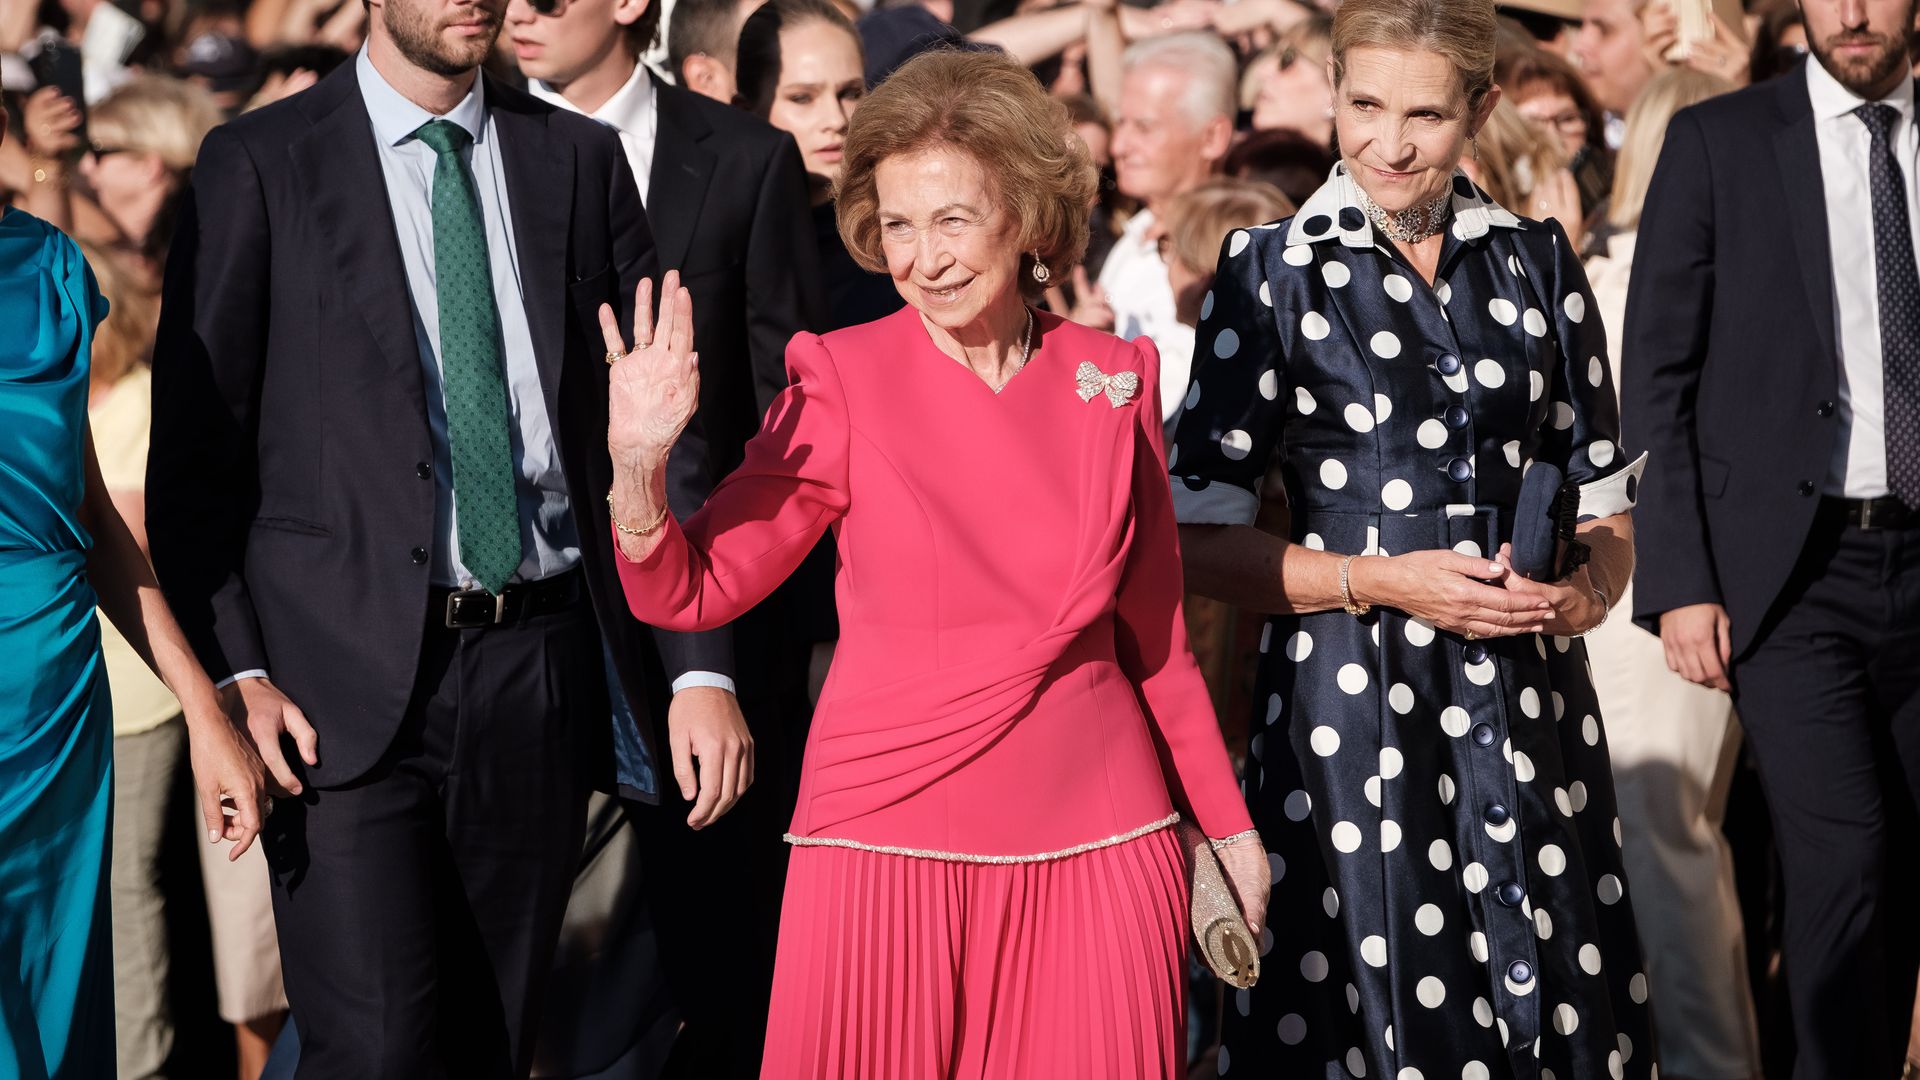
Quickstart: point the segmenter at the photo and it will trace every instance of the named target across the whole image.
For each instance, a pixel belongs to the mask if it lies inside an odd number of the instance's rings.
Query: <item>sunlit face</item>
[[[1322,145],[1330,140],[1334,92],[1324,63],[1291,46],[1276,58],[1275,66],[1263,80],[1253,108],[1252,125],[1255,130],[1293,130]]]
[[[1121,100],[1112,140],[1112,152],[1120,191],[1150,204],[1179,195],[1210,175],[1216,162],[1224,156],[1231,127],[1230,118],[1198,119],[1189,105],[1191,77],[1185,72],[1162,66],[1141,66],[1127,73],[1123,81]]]
[[[1616,115],[1624,115],[1653,76],[1653,69],[1643,50],[1645,38],[1633,0],[1588,0],[1583,21],[1575,37],[1574,54],[1591,91],[1602,108]]]
[[[843,148],[849,120],[865,93],[864,73],[858,45],[846,32],[821,20],[811,20],[780,31],[781,70],[768,120],[774,126],[792,134],[798,144],[808,173],[827,180],[838,180],[843,162]]]
[[[448,78],[473,72],[486,57],[501,29],[507,0],[381,0],[375,8],[376,20],[401,56],[416,67]]]
[[[171,186],[170,172],[156,153],[121,148],[118,137],[109,129],[97,127],[92,133],[93,147],[80,159],[79,168],[97,203],[107,215],[124,228],[131,225],[139,207],[149,204],[156,187]]]
[[[1390,212],[1429,204],[1448,190],[1454,169],[1497,100],[1498,88],[1488,91],[1478,112],[1471,111],[1460,77],[1446,58],[1431,51],[1367,47],[1354,49],[1347,54],[1343,81],[1336,88],[1336,128],[1342,156],[1353,178],[1376,204]]]
[[[1559,90],[1538,90],[1516,103],[1517,110],[1529,121],[1558,142],[1569,159],[1579,154],[1585,145],[1589,134],[1586,120],[1573,98]],[[1523,88],[1521,92],[1525,93],[1529,88]]]
[[[1019,302],[1017,283],[1021,254],[1015,242],[1016,221],[997,198],[985,171],[974,157],[945,147],[883,159],[875,170],[881,237],[888,270],[901,296],[933,324],[951,332],[973,325],[999,306]]]
[[[527,76],[557,86],[565,86],[603,63],[621,47],[627,30],[614,18],[618,0],[562,0],[551,15],[541,15],[528,0],[510,0],[506,9],[506,32],[520,70]]]
[[[1801,7],[1809,49],[1835,79],[1859,96],[1870,100],[1885,97],[1906,75],[1909,64],[1906,38],[1914,23],[1914,0],[1802,0]]]

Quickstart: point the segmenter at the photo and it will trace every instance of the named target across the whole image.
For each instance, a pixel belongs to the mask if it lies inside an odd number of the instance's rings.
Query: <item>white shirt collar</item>
[[[477,74],[469,93],[445,116],[437,116],[413,102],[391,86],[372,64],[364,46],[356,59],[356,75],[376,136],[384,145],[396,146],[410,139],[427,122],[437,119],[450,121],[465,130],[476,142],[480,142],[486,120],[484,97],[484,76]]]
[[[1829,72],[1816,56],[1810,55],[1804,65],[1813,112],[1819,120],[1830,120],[1848,116],[1866,101],[1844,86]],[[1903,120],[1912,120],[1915,107],[1914,79],[1904,77],[1892,92],[1880,101],[1896,108]]]
[[[584,114],[620,131],[635,134],[651,131],[655,92],[645,64],[636,63],[627,82],[596,110]],[[540,80],[529,80],[529,90],[536,98],[575,113],[584,112]]]
[[[1346,247],[1367,249],[1376,246],[1375,232],[1360,203],[1357,185],[1342,162],[1335,165],[1326,183],[1307,199],[1293,219],[1286,242],[1288,247],[1338,238]],[[1493,201],[1459,169],[1454,170],[1451,233],[1463,242],[1484,236],[1492,227],[1520,228],[1520,219]]]

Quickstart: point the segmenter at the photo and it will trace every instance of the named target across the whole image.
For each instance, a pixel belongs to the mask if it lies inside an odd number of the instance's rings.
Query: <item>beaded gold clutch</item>
[[[1247,926],[1246,920],[1227,883],[1223,869],[1207,837],[1197,827],[1183,820],[1176,827],[1179,840],[1188,857],[1191,885],[1190,912],[1192,929],[1201,955],[1215,975],[1229,985],[1242,989],[1253,987],[1260,975],[1259,948]]]

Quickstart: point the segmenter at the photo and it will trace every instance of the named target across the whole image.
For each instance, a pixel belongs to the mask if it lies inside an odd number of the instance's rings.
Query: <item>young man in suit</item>
[[[1888,844],[1888,828],[1920,782],[1920,277],[1914,268],[1920,146],[1907,34],[1915,15],[1914,0],[1802,0],[1812,57],[1802,70],[1677,114],[1646,200],[1631,283],[1622,355],[1625,441],[1652,451],[1637,513],[1636,619],[1661,635],[1670,667],[1691,680],[1732,692],[1768,794],[1786,881],[1785,963],[1797,1037],[1799,1080],[1894,1075],[1915,978],[1911,954],[1894,945],[1917,929],[1898,882],[1912,858]]]
[[[595,318],[602,302],[629,312],[636,284],[659,264],[625,155],[612,132],[479,75],[503,19],[505,0],[371,0],[367,49],[311,90],[217,128],[204,143],[168,269],[155,361],[148,525],[159,575],[209,672],[225,675],[270,768],[287,793],[265,829],[287,990],[302,1038],[302,1078],[525,1077],[554,944],[577,862],[588,786],[608,773],[609,704],[657,717],[671,679],[692,671],[732,673],[726,637],[652,634],[629,616],[615,576],[608,509],[607,376]],[[698,757],[703,821],[728,809],[751,774],[750,742],[735,715],[694,708],[670,717],[675,759]],[[706,490],[696,453],[673,480],[675,508],[687,513]]]
[[[678,266],[692,295],[702,372],[700,409],[706,470],[717,480],[737,466],[766,409],[787,383],[783,354],[793,334],[816,326],[822,302],[804,168],[792,138],[747,113],[659,80],[638,59],[657,35],[658,0],[511,0],[505,34],[535,97],[591,117],[617,131],[641,192],[663,264]],[[657,793],[635,775],[624,778],[625,811],[634,823],[665,982],[685,1025],[676,1038],[669,1074],[710,1078],[757,1075],[786,862],[783,840],[797,793],[797,765],[810,712],[806,676],[812,641],[800,631],[809,605],[831,609],[831,594],[801,578],[729,628],[734,637],[739,703],[755,737],[756,785],[729,820],[696,835],[686,827],[686,802],[672,789]],[[727,927],[720,933],[688,933],[695,926]],[[615,927],[600,925],[594,935],[603,940]]]

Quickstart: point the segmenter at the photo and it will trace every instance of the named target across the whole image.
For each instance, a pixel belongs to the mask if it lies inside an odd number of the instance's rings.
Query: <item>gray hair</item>
[[[1124,69],[1128,74],[1145,67],[1176,72],[1186,77],[1182,105],[1185,112],[1197,127],[1220,117],[1232,122],[1237,112],[1238,65],[1232,51],[1217,35],[1202,31],[1192,31],[1145,39],[1130,46],[1123,56]]]

